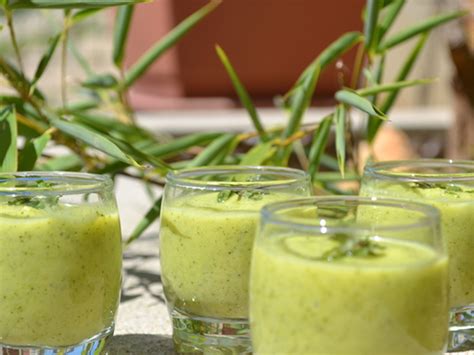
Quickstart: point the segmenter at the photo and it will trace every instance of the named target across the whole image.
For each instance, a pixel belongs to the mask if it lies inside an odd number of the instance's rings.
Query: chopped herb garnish
[[[43,208],[54,206],[58,204],[60,196],[36,196],[32,197],[26,196],[18,196],[8,201],[8,205],[15,206],[26,206],[38,209],[45,209]],[[36,187],[47,188],[54,186],[52,183],[42,180],[37,180],[36,183]]]
[[[469,193],[474,193],[474,190],[464,190],[460,187],[452,184],[446,183],[438,183],[418,182],[414,182],[410,183],[410,187],[412,187],[420,189],[425,189],[438,188],[444,190],[446,194],[450,194],[455,195],[459,197],[458,193],[463,192],[463,191]]]
[[[347,257],[375,257],[384,255],[383,250],[386,248],[369,237],[357,237],[344,234],[335,234],[329,238],[339,243],[339,245],[325,252],[320,258],[320,260],[331,261]]]
[[[260,189],[253,189],[249,190],[224,190],[218,193],[217,201],[220,203],[227,201],[232,195],[237,195],[237,200],[239,201],[243,198],[244,198],[257,201],[258,200],[262,200],[264,195],[268,194],[268,192]]]
[[[236,193],[235,191],[231,190],[224,190],[220,192],[219,193],[217,199],[218,202],[221,203],[227,201],[232,195]]]

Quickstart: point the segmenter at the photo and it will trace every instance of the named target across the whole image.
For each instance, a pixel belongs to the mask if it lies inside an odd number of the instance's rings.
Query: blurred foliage
[[[337,39],[309,64],[281,101],[281,107],[288,115],[287,125],[281,128],[265,127],[248,93],[224,50],[217,46],[217,54],[229,76],[243,105],[248,112],[256,131],[237,134],[206,132],[189,135],[164,142],[134,122],[133,112],[128,102],[128,90],[150,67],[153,63],[219,6],[221,0],[213,0],[183,21],[156,43],[129,68],[124,67],[123,60],[134,8],[138,0],[0,0],[0,6],[4,15],[3,31],[8,31],[11,51],[0,55],[0,75],[8,85],[7,93],[0,95],[0,171],[9,172],[16,170],[71,170],[110,174],[114,177],[122,174],[143,180],[147,184],[163,184],[165,173],[170,170],[207,165],[233,164],[286,166],[290,163],[309,171],[315,185],[328,192],[344,193],[336,184],[343,180],[358,180],[357,157],[357,143],[351,128],[351,113],[355,108],[367,116],[366,139],[371,143],[395,102],[400,90],[409,86],[425,84],[431,80],[407,80],[430,31],[434,28],[463,15],[459,12],[441,15],[421,21],[414,26],[389,36],[388,32],[405,4],[405,0],[368,0],[364,15],[364,31],[347,33]],[[17,9],[60,9],[63,15],[63,26],[47,43],[33,76],[29,78],[24,70],[23,59],[15,31],[14,20]],[[86,19],[97,14],[107,6],[117,6],[111,63],[116,67],[115,73],[97,73],[75,46],[70,34]],[[340,59],[343,54],[352,49],[357,51],[352,76],[335,95],[337,104],[333,112],[316,125],[303,124],[304,116],[311,103],[321,72]],[[41,82],[48,79],[43,76],[55,54],[61,58],[62,84],[61,105],[53,105],[41,91]],[[416,40],[412,50],[403,63],[395,82],[383,83],[385,54],[394,47],[412,39]],[[68,98],[66,84],[67,60],[73,55],[87,74],[87,78],[74,88],[83,93],[84,100],[71,102]],[[160,214],[161,198],[158,198],[129,238],[129,242],[139,237]],[[47,147],[60,146],[67,149],[67,154],[50,156]],[[332,130],[335,135],[335,156],[329,155],[328,142]],[[238,148],[244,144],[254,146],[246,152]]]

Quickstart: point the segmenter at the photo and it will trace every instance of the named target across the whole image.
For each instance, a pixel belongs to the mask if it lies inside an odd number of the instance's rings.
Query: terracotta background
[[[214,46],[216,42],[224,48],[254,99],[263,104],[271,103],[272,98],[287,91],[304,68],[330,43],[344,32],[361,29],[361,10],[366,0],[224,0],[223,4],[188,34],[178,46],[164,55],[135,87],[132,96],[133,104],[140,109],[152,109],[162,107],[222,107],[235,105],[233,101],[218,99],[224,97],[234,97],[234,92],[228,78],[215,53]],[[158,0],[151,3],[139,5],[135,12],[128,45],[127,64],[133,63],[142,53],[180,21],[207,2],[206,0]],[[334,66],[321,77],[317,91],[317,99],[327,99],[339,86],[339,80]],[[346,56],[345,64],[352,63],[354,52]],[[349,69],[344,68],[347,78]]]

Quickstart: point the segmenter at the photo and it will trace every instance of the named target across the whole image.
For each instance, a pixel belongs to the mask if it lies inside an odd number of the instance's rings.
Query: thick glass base
[[[220,319],[201,317],[183,313],[176,310],[171,310],[171,316],[173,327],[173,339],[175,350],[178,354],[203,354],[207,355],[216,354],[252,354],[251,345],[249,324],[247,320],[239,319]]]
[[[451,309],[450,315],[449,332],[448,352],[454,352],[474,350],[474,303],[472,305]]]
[[[101,333],[79,344],[65,347],[29,346],[18,346],[0,343],[0,355],[100,355],[105,347],[108,338],[112,336],[114,327],[110,327]]]

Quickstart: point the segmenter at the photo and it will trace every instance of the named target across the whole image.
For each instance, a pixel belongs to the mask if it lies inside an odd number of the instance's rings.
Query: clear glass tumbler
[[[121,282],[121,236],[119,218],[113,192],[112,182],[108,177],[82,173],[42,172],[0,173],[0,353],[21,355],[88,354],[98,354],[104,348],[107,337],[113,333],[115,316],[119,301]]]
[[[248,282],[250,261],[255,232],[259,218],[259,211],[264,204],[310,195],[311,191],[309,177],[303,171],[284,168],[228,166],[184,170],[168,175],[164,195],[161,219],[160,242],[160,255],[163,286],[173,325],[173,339],[177,353],[211,353],[215,352],[250,354],[251,350],[248,322]]]
[[[396,355],[442,355],[446,349],[448,329],[447,257],[443,250],[439,229],[439,215],[436,209],[422,204],[389,200],[341,196],[335,197],[317,197],[267,205],[262,210],[261,226],[257,235],[252,258],[250,280],[250,322],[254,354],[366,355],[371,354]]]
[[[441,214],[441,229],[449,257],[450,291],[450,334],[448,350],[453,351],[474,349],[474,161],[440,160],[394,161],[368,164],[365,171],[361,191],[361,196],[393,197],[426,203],[438,208]]]

